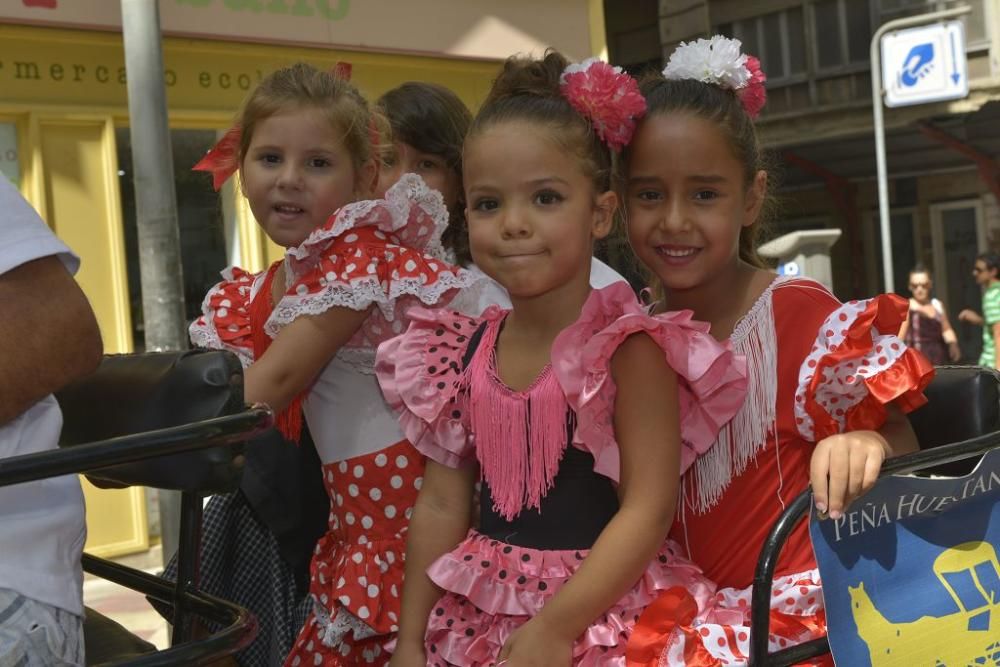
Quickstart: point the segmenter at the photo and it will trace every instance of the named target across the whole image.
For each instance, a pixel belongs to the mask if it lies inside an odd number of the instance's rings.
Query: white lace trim
[[[345,205],[334,214],[335,218],[332,226],[323,226],[313,231],[303,243],[286,251],[286,264],[291,271],[286,272],[287,287],[312,266],[331,241],[355,228],[365,226],[376,226],[378,235],[384,233],[396,235],[403,238],[403,244],[423,251],[441,261],[447,261],[448,254],[441,244],[441,236],[448,224],[449,215],[441,193],[428,187],[417,174],[405,174],[386,192],[384,200],[365,200]],[[407,234],[413,208],[420,208],[433,222],[433,229],[428,230],[425,226],[417,225]],[[379,209],[387,210],[389,217],[373,215]]]
[[[313,604],[320,641],[327,647],[334,648],[339,646],[348,632],[352,632],[355,641],[378,635],[376,631],[350,612],[344,607],[339,607],[332,618],[329,609],[313,595]]]
[[[682,478],[682,490],[681,519],[688,509],[699,515],[707,512],[719,501],[734,477],[741,474],[764,446],[776,428],[777,366],[776,337],[773,308],[773,291],[788,279],[778,277],[773,280],[737,324],[729,339],[734,351],[746,358],[748,374],[747,397],[737,414],[721,428],[715,442],[708,451],[696,460],[690,473]],[[695,488],[691,489],[685,482],[690,475],[694,476]]]
[[[229,351],[235,354],[239,360],[244,370],[253,363],[253,357],[251,352],[244,348],[227,344],[221,340],[214,325],[204,324],[194,321],[189,328],[189,337],[193,346],[197,348]]]
[[[470,268],[469,272],[474,276],[471,285],[459,292],[448,304],[448,308],[473,317],[479,316],[487,305],[493,305],[492,300],[488,303],[484,302],[485,292],[495,283],[479,270]]]
[[[322,313],[333,307],[344,307],[354,310],[363,310],[374,304],[378,306],[381,313],[388,322],[395,320],[395,302],[402,297],[412,296],[429,306],[437,304],[446,292],[468,288],[476,279],[466,271],[459,269],[458,273],[442,272],[431,285],[427,285],[417,277],[394,280],[388,287],[388,294],[377,276],[364,277],[350,280],[350,284],[329,283],[319,292],[302,295],[287,295],[277,304],[265,325],[265,332],[272,338],[276,337],[281,328],[302,315],[314,315]]]
[[[366,375],[375,375],[375,370],[376,350],[364,347],[345,347],[340,349],[334,357],[354,370]]]

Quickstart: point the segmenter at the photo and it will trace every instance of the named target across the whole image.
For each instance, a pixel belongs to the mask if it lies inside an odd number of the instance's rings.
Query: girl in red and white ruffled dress
[[[207,347],[221,347],[238,352],[247,366],[248,394],[261,333],[278,342],[283,329],[304,316],[322,315],[333,307],[364,311],[373,303],[376,307],[298,397],[320,458],[331,503],[329,531],[317,545],[311,569],[311,589],[315,607],[304,628],[316,641],[298,639],[286,662],[293,665],[300,652],[308,654],[311,665],[316,655],[330,654],[321,664],[361,664],[385,659],[384,646],[396,627],[406,528],[423,467],[422,458],[403,438],[388,438],[396,443],[372,449],[371,442],[383,442],[378,429],[394,434],[399,427],[380,408],[380,397],[369,390],[354,370],[363,364],[372,367],[377,344],[403,330],[408,310],[416,303],[432,304],[450,299],[454,292],[472,283],[469,274],[446,263],[437,242],[448,217],[439,193],[428,189],[418,177],[409,173],[387,192],[384,200],[369,200],[347,205],[297,247],[289,248],[283,264],[291,277],[286,290],[260,325],[254,316],[278,265],[255,277],[234,267],[207,297],[204,316],[192,326],[193,338]],[[285,409],[279,422],[286,427],[295,420]],[[352,433],[344,424],[352,424],[364,433]],[[337,419],[351,410],[352,419]]]
[[[751,584],[756,563],[767,532],[787,505],[812,482],[817,507],[837,519],[851,500],[874,484],[883,459],[915,448],[915,439],[903,414],[924,403],[922,392],[934,372],[928,361],[894,336],[907,313],[907,302],[895,295],[842,304],[825,288],[812,280],[776,277],[757,257],[754,244],[761,207],[766,197],[767,173],[761,169],[753,118],[764,102],[763,76],[755,59],[741,54],[739,41],[717,37],[679,46],[661,77],[645,79],[641,88],[649,108],[626,155],[628,234],[637,257],[659,278],[663,309],[689,308],[748,362],[748,398],[736,416],[722,428],[716,441],[683,476],[681,504],[671,535],[719,588],[706,614],[692,598],[664,595],[643,614],[629,643],[629,667],[689,664],[714,666],[746,664],[749,648]],[[792,533],[778,560],[771,602],[770,651],[826,635],[822,592],[805,522]]]
[[[683,591],[707,605],[715,588],[665,537],[676,498],[678,473],[715,439],[719,426],[735,414],[744,396],[743,363],[684,313],[649,317],[625,283],[591,291],[588,282],[592,241],[609,233],[618,198],[612,190],[611,151],[625,144],[642,105],[633,79],[598,60],[570,66],[552,51],[541,60],[509,59],[465,140],[464,168],[471,250],[477,265],[509,291],[512,308],[490,307],[479,318],[448,311],[414,311],[407,333],[380,346],[375,370],[388,402],[400,411],[400,423],[409,440],[429,459],[409,533],[401,626],[391,665],[624,665],[625,642],[644,607],[665,590]],[[476,481],[481,481],[479,526],[471,530],[471,501]]]
[[[376,174],[367,104],[349,83],[306,66],[292,66],[267,78],[246,104],[239,131],[248,135],[238,149],[241,184],[257,221],[272,240],[286,247],[285,257],[257,276],[232,267],[204,299],[203,314],[191,327],[192,340],[197,346],[235,351],[245,366],[245,400],[266,403],[276,410],[279,431],[297,441],[303,413],[320,458],[330,502],[329,531],[318,545],[312,563],[313,610],[286,660],[290,664],[384,664],[397,619],[405,531],[422,468],[421,457],[398,435],[398,427],[385,410],[371,370],[377,344],[403,331],[412,306],[445,303],[477,280],[467,271],[450,265],[439,240],[449,218],[442,196],[413,174],[406,174],[379,199],[350,202],[373,185]],[[329,92],[331,98],[317,104],[318,91]],[[353,371],[367,366],[368,378]]]

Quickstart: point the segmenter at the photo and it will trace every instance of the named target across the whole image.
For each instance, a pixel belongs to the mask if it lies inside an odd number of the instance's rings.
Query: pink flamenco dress
[[[626,284],[615,284],[591,293],[577,322],[562,332],[553,344],[551,362],[529,388],[517,392],[505,386],[496,373],[495,343],[508,311],[491,306],[477,319],[446,311],[414,311],[408,332],[380,347],[376,371],[388,402],[399,410],[402,428],[416,448],[440,464],[453,467],[478,464],[482,482],[480,527],[428,569],[428,576],[445,592],[430,614],[425,641],[429,665],[484,666],[494,664],[507,638],[546,604],[574,574],[618,508],[619,452],[612,425],[616,389],[610,373],[610,361],[617,347],[631,334],[646,333],[658,344],[680,380],[682,464],[688,466],[715,438],[720,426],[734,415],[744,398],[744,363],[707,334],[707,325],[694,323],[687,312],[652,317],[646,314]],[[625,644],[644,607],[666,591],[681,592],[705,608],[715,592],[714,585],[668,540],[631,589],[574,642],[574,665],[625,665]]]
[[[628,667],[653,667],[688,664],[710,667],[747,665],[750,646],[750,611],[752,574],[765,537],[782,510],[809,485],[809,462],[815,443],[829,436],[848,431],[878,429],[884,424],[889,403],[906,413],[926,403],[922,392],[933,376],[933,367],[920,353],[906,346],[896,335],[907,313],[907,301],[893,294],[841,304],[822,286],[810,280],[776,278],[740,323],[729,341],[734,350],[756,361],[748,367],[748,399],[734,419],[722,429],[718,439],[682,478],[683,504],[671,535],[719,587],[707,610],[693,597],[662,596],[644,612],[628,645]],[[804,521],[791,535],[779,558],[771,592],[769,651],[774,652],[827,634],[821,582]],[[826,656],[810,664],[832,664]]]
[[[232,268],[206,299],[203,316],[192,327],[192,340],[201,346],[230,349],[248,366],[286,326],[300,316],[320,314],[334,306],[360,310],[374,306],[368,319],[300,397],[278,417],[279,428],[294,437],[298,405],[302,409],[323,467],[323,478],[331,502],[327,532],[316,545],[310,569],[311,612],[284,664],[289,665],[385,665],[390,657],[385,647],[395,636],[402,587],[405,535],[423,470],[423,458],[405,441],[393,416],[384,409],[372,369],[378,344],[404,331],[413,307],[443,304],[476,280],[468,271],[451,266],[439,240],[448,220],[441,195],[427,187],[417,175],[407,174],[382,199],[356,202],[341,208],[300,246],[288,249],[285,259],[287,283],[282,300],[271,305],[269,286],[278,264],[255,276]]]

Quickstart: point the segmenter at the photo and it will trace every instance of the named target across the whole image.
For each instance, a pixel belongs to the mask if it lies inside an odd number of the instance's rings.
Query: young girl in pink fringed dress
[[[644,106],[632,79],[597,60],[571,66],[557,53],[540,60],[509,59],[474,123],[464,150],[464,176],[471,250],[477,265],[510,293],[511,309],[490,308],[476,319],[455,312],[415,310],[407,333],[380,346],[375,369],[388,402],[399,410],[403,431],[429,460],[409,531],[401,626],[391,665],[624,665],[624,644],[645,605],[667,590],[683,591],[706,605],[715,588],[665,538],[674,509],[679,472],[716,438],[718,427],[733,416],[743,400],[744,364],[683,312],[649,317],[625,284],[592,291],[588,283],[592,242],[610,232],[616,205],[611,152],[625,145]],[[482,481],[480,527],[470,531],[471,500],[476,480]]]

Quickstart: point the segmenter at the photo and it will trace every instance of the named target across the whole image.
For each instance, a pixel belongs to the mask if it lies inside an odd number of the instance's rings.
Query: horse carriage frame
[[[229,352],[198,351],[107,356],[98,371],[57,394],[65,419],[61,449],[0,460],[0,487],[68,474],[85,474],[101,487],[139,485],[182,490],[181,529],[176,582],[86,554],[82,558],[84,571],[141,593],[173,608],[171,647],[158,652],[88,663],[140,667],[209,664],[247,647],[256,634],[256,621],[246,609],[200,591],[198,570],[203,497],[238,488],[240,472],[239,454],[245,443],[270,431],[273,416],[269,410],[243,404],[242,367]],[[942,366],[927,391],[929,404],[910,417],[922,451],[889,460],[883,467],[882,476],[925,471],[955,474],[955,468],[1000,445],[1000,373],[980,367]],[[750,665],[755,667],[792,665],[830,652],[826,637],[769,654],[770,590],[782,545],[813,505],[810,490],[803,491],[789,506],[773,526],[762,547],[753,583]],[[221,629],[205,637],[197,628],[206,621]]]

